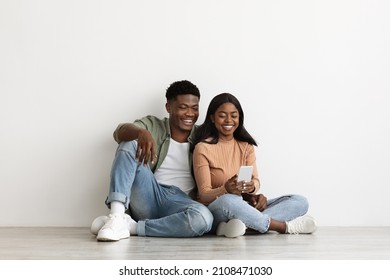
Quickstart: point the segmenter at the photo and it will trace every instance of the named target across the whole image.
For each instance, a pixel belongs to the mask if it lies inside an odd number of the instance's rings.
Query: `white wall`
[[[164,95],[166,87],[175,80],[188,79],[198,85],[202,92],[201,109],[203,114],[211,97],[222,92],[231,92],[240,99],[246,113],[246,125],[259,142],[258,156],[263,192],[269,197],[289,193],[299,193],[307,196],[311,204],[310,212],[321,226],[390,226],[388,198],[390,194],[390,79],[390,2],[377,0],[290,1],[176,0],[163,1],[39,0],[0,0],[0,226],[88,226],[94,217],[107,212],[104,202],[107,192],[110,168],[116,146],[111,134],[118,123],[149,114],[164,116]]]

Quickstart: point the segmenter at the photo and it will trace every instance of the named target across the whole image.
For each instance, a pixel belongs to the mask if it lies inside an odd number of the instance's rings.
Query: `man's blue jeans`
[[[207,207],[195,201],[178,188],[174,186],[163,185],[158,183],[148,165],[139,164],[135,159],[137,145],[136,141],[120,142],[114,159],[111,174],[109,194],[105,202],[109,208],[112,201],[118,201],[125,204],[126,209],[130,208],[132,218],[138,221],[137,232],[139,236],[174,237],[189,237],[200,236],[209,231],[212,225],[213,217]]]
[[[270,218],[280,221],[289,221],[307,213],[308,207],[308,202],[305,197],[298,195],[289,195],[267,200],[268,207],[262,212],[261,212],[250,205],[240,196],[231,194],[226,194],[219,197],[208,206],[214,217],[213,226],[211,232],[215,232],[217,225],[221,222],[225,222],[231,219],[240,219],[247,227],[258,231],[261,233],[267,232],[269,227]]]

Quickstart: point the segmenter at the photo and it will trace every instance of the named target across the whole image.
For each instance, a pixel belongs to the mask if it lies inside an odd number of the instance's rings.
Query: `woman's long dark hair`
[[[232,103],[237,109],[239,113],[239,124],[233,135],[235,139],[240,141],[247,142],[257,147],[257,144],[253,137],[247,131],[244,126],[244,113],[242,109],[241,105],[237,98],[233,95],[229,93],[223,93],[214,97],[211,101],[208,108],[204,123],[200,125],[195,134],[192,149],[193,150],[196,144],[210,138],[213,140],[207,142],[212,144],[216,144],[219,139],[219,134],[214,124],[211,119],[211,115],[214,115],[217,110],[222,104],[227,103]]]

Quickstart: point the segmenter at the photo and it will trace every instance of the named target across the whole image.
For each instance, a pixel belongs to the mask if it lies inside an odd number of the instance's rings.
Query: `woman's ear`
[[[210,118],[212,123],[216,122],[215,121],[214,115],[211,115]]]

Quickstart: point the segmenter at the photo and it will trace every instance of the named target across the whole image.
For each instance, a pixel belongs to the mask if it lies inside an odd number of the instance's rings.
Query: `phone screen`
[[[243,181],[251,181],[252,177],[253,170],[253,166],[241,166],[239,170],[237,182]]]

